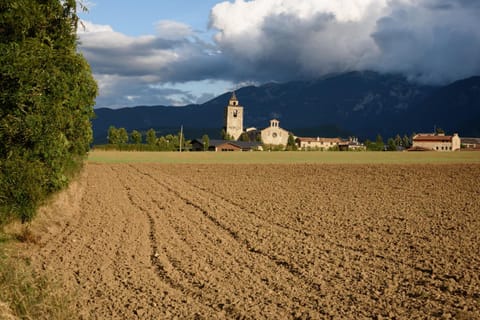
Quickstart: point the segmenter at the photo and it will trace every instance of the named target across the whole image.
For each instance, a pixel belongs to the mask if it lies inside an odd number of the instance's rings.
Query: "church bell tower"
[[[228,105],[225,109],[225,115],[224,120],[225,132],[235,140],[238,140],[243,132],[243,106],[239,105],[239,102],[234,92],[233,92]]]

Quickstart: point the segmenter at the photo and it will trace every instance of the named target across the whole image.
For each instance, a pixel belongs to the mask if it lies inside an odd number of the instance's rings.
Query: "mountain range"
[[[330,75],[314,80],[279,83],[269,83],[259,86],[249,86],[238,89],[236,95],[240,103],[244,108],[244,126],[262,129],[269,125],[269,120],[275,118],[280,121],[280,126],[299,136],[345,137],[354,135],[362,139],[374,139],[377,134],[388,137],[416,132],[432,132],[435,127],[444,129],[448,133],[458,132],[462,136],[480,136],[480,76],[475,76],[442,86],[425,85],[411,82],[401,75],[383,74],[367,71]],[[179,107],[165,106],[141,106],[117,109],[95,108],[96,118],[92,121],[95,143],[105,143],[109,126],[123,127],[130,131],[134,129],[144,131],[154,127],[158,135],[178,132],[183,125],[186,138],[191,139],[207,134],[212,138],[219,138],[223,124],[224,109],[231,95],[231,91],[202,104]]]

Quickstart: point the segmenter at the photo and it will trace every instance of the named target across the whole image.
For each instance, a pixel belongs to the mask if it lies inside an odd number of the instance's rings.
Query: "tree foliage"
[[[77,51],[76,31],[78,20],[75,0],[2,0],[0,6],[0,184],[0,224],[16,217],[25,222],[33,217],[37,207],[50,194],[66,186],[72,174],[80,168],[92,140],[91,118],[94,116],[93,109],[97,88],[87,61]]]
[[[156,131],[153,129],[149,129],[146,134],[146,141],[148,145],[152,145],[152,146],[156,144],[157,142]]]
[[[384,144],[382,136],[379,134],[378,134],[375,142],[368,140],[365,141],[365,145],[368,151],[384,151]]]
[[[129,140],[129,136],[127,131],[124,127],[118,129],[118,134],[119,144],[127,144]]]
[[[108,135],[107,137],[109,144],[119,144],[119,134],[118,129],[114,126],[110,126],[108,130]]]
[[[225,128],[224,127],[221,131],[221,139],[226,140],[232,141],[235,140],[233,136],[232,136],[226,132]]]
[[[246,132],[242,132],[242,133],[239,138],[239,141],[246,142],[250,142],[250,137],[248,133]]]
[[[210,145],[210,140],[208,135],[206,134],[205,133],[202,137],[202,141],[204,149],[204,151],[208,151],[208,149]]]
[[[139,131],[135,130],[134,129],[131,133],[131,139],[133,143],[137,144],[141,144],[142,142],[142,135]]]
[[[290,151],[296,151],[298,149],[295,140],[295,136],[294,138],[293,134],[289,133],[287,144],[287,148],[286,149]]]

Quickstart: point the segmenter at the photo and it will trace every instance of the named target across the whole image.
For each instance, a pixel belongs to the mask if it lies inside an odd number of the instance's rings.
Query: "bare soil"
[[[55,274],[64,284],[66,290],[77,292],[77,305],[79,317],[89,319],[223,319],[288,319],[435,318],[480,319],[480,165],[212,165],[88,164],[82,178],[64,195],[46,209],[44,215],[49,217],[31,227],[39,236],[36,244],[25,245],[24,252],[30,257],[35,268]]]

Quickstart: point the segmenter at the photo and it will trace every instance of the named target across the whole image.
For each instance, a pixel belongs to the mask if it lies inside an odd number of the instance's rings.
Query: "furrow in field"
[[[226,165],[88,164],[84,176],[81,200],[66,214],[58,215],[66,220],[46,230],[32,256],[33,265],[58,275],[69,289],[78,290],[77,306],[81,317],[92,319],[207,319],[242,318],[246,319],[339,318],[456,318],[475,319],[480,309],[480,262],[479,247],[480,169],[478,165],[345,166],[334,165]]]
[[[174,258],[164,254],[163,248],[173,246],[175,251],[181,251],[185,250],[185,245],[180,242],[172,242],[171,240],[178,237],[178,233],[164,217],[165,203],[162,204],[155,200],[155,195],[159,194],[163,197],[168,197],[163,190],[157,188],[144,179],[140,177],[126,166],[120,166],[118,171],[122,173],[118,178],[124,187],[126,193],[131,205],[147,219],[148,223],[148,229],[144,230],[148,237],[148,242],[144,242],[144,247],[149,249],[150,268],[155,272],[158,281],[169,288],[167,290],[152,292],[153,296],[167,297],[172,298],[172,306],[182,305],[184,310],[172,310],[172,314],[182,314],[186,317],[200,317],[200,315],[210,318],[216,318],[221,317],[221,310],[215,310],[209,306],[208,302],[191,290],[191,288],[184,283],[185,275],[182,269],[178,268]],[[169,240],[162,238],[162,235],[167,235]],[[160,304],[156,304],[160,307],[165,307]]]
[[[203,208],[196,205],[187,199],[197,197],[185,186],[181,186],[183,195],[176,190],[171,188],[170,182],[165,180],[170,178],[157,172],[152,175],[144,173],[142,179],[146,180],[149,178],[157,183],[158,189],[165,188],[172,197],[169,204],[176,203],[171,220],[179,221],[179,228],[194,228],[180,232],[184,237],[185,242],[191,243],[191,248],[195,250],[194,255],[200,260],[205,259],[204,255],[213,262],[215,269],[220,272],[220,277],[226,277],[219,289],[223,290],[239,282],[247,285],[253,292],[258,292],[248,297],[243,297],[237,292],[228,300],[247,300],[251,305],[255,300],[254,307],[267,314],[279,314],[291,304],[294,311],[298,309],[313,315],[325,311],[319,302],[320,293],[303,279],[278,258],[273,258],[248,246],[246,239],[241,238],[224,225],[230,221],[220,221]],[[278,295],[277,300],[282,302],[277,306],[271,304],[271,295]],[[230,210],[233,208],[224,208],[217,203],[216,210]],[[184,265],[185,261],[179,260],[176,265]],[[236,278],[232,271],[238,269],[241,273],[236,272]],[[217,279],[206,278],[207,283]],[[139,173],[144,172],[143,168],[139,167]],[[246,302],[237,301],[240,306]],[[182,215],[186,221],[181,223]],[[202,239],[209,242],[198,242]],[[219,199],[209,199],[214,202]],[[229,289],[224,294],[229,295]],[[183,253],[187,256],[191,253]],[[163,197],[167,194],[162,192]],[[244,289],[245,293],[250,291]],[[298,294],[303,291],[302,295]]]
[[[470,176],[460,166],[325,166],[192,166],[188,172],[188,166],[148,168],[152,172],[161,171],[173,177],[174,187],[181,184],[180,180],[194,188],[191,193],[204,196],[188,200],[200,205],[203,198],[219,198],[239,208],[219,221],[235,221],[233,215],[240,212],[245,224],[257,226],[257,231],[242,229],[236,232],[237,222],[233,230],[243,238],[247,238],[261,251],[284,257],[317,282],[325,283],[336,290],[350,294],[336,296],[344,305],[338,306],[334,313],[359,312],[354,306],[367,305],[378,314],[393,308],[406,317],[413,310],[441,308],[450,294],[445,285],[453,276],[458,285],[469,287],[468,281],[461,281],[461,269],[473,276],[479,259],[464,249],[475,243],[475,233],[464,233],[457,230],[474,230],[478,222],[475,217],[475,211],[480,205],[476,196],[479,185],[472,177],[479,171],[477,166],[470,167]],[[458,291],[472,306],[479,295],[473,290]],[[273,191],[280,189],[291,191],[280,195]],[[302,227],[311,237],[302,239]],[[430,305],[425,307],[423,299],[427,296]],[[456,185],[457,189],[438,187]],[[201,206],[208,209],[206,200]],[[454,204],[447,199],[457,199]],[[328,297],[335,297],[330,290]],[[397,299],[400,295],[409,299]],[[458,261],[454,265],[447,261]],[[229,177],[223,181],[220,177]],[[214,209],[206,210],[215,213]]]

